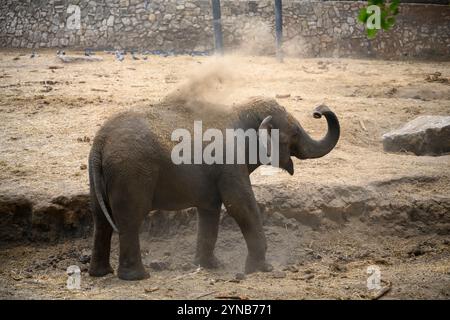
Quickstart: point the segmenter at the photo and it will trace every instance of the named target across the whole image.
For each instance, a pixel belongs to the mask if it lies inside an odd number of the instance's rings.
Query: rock
[[[450,80],[448,79],[450,78],[443,78],[441,72],[435,72],[435,73],[427,75],[427,76],[425,79],[426,81],[431,82],[447,83],[448,84]]]
[[[64,56],[61,55],[57,57],[63,62],[66,63],[86,62],[96,62],[103,61],[103,58],[99,57],[91,56],[68,56],[64,55]]]
[[[86,264],[90,262],[91,258],[91,252],[88,250],[83,250],[80,256],[79,257],[78,261],[83,264]]]
[[[347,271],[347,267],[345,265],[335,262],[330,265],[330,270],[333,272],[343,272]]]
[[[276,211],[267,216],[267,222],[273,225],[285,228],[292,229],[296,229],[298,228],[298,224],[295,218],[288,218],[286,217],[282,214]]]
[[[286,273],[282,271],[280,271],[276,270],[278,271],[273,271],[272,273],[272,277],[276,279],[286,278]]]
[[[306,275],[299,277],[294,278],[294,280],[300,280],[304,281],[313,279],[315,276],[312,274],[306,274]]]
[[[154,260],[149,263],[149,267],[156,271],[158,271],[167,270],[169,267],[169,263],[166,261]]]
[[[289,271],[293,273],[297,273],[299,271],[297,267],[294,265],[288,265],[284,267],[283,270],[284,271]]]
[[[109,17],[107,21],[107,26],[111,27],[114,26],[114,21],[115,19],[113,15],[109,16]]]
[[[246,278],[245,274],[241,273],[237,273],[235,276],[235,279],[240,281],[245,279]]]
[[[129,26],[131,24],[131,20],[129,18],[125,17],[121,19],[122,22],[124,26]]]
[[[276,94],[275,98],[276,97],[278,99],[283,99],[291,97],[291,94]]]
[[[181,270],[185,271],[189,271],[197,268],[198,267],[194,264],[187,262],[184,263],[180,265],[182,266],[180,266]]]
[[[390,132],[383,135],[383,146],[385,151],[390,152],[398,152],[405,151],[414,153],[416,155],[434,155],[432,156],[442,155],[450,152],[450,116],[420,116],[404,125],[404,126],[396,130]]]

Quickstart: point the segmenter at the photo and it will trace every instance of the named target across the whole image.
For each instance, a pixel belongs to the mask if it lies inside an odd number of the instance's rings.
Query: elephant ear
[[[259,142],[264,146],[259,145],[261,146],[259,147],[265,147],[264,144],[260,142],[266,142],[266,148],[267,154],[270,158],[271,154],[271,146],[270,131],[272,128],[271,119],[272,121],[272,117],[273,116],[269,115],[262,121],[258,129]]]

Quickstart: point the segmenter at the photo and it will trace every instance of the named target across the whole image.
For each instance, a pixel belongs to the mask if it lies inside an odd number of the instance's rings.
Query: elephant
[[[119,238],[119,264],[116,276],[124,280],[142,280],[149,276],[142,264],[139,237],[139,229],[146,214],[153,210],[175,211],[193,207],[197,208],[198,224],[195,263],[205,268],[217,268],[220,262],[213,253],[218,234],[221,209],[223,204],[227,212],[237,223],[244,237],[248,250],[244,269],[246,273],[271,271],[272,267],[266,260],[267,245],[259,209],[252,188],[249,176],[261,163],[222,164],[174,164],[171,158],[171,150],[176,143],[170,139],[174,128],[187,128],[192,131],[192,124],[195,119],[201,119],[205,127],[211,128],[258,129],[262,127],[279,130],[279,166],[293,176],[295,170],[291,156],[301,159],[319,158],[329,153],[337,144],[340,134],[339,122],[335,114],[325,105],[318,106],[312,115],[316,118],[325,117],[328,125],[327,134],[319,141],[310,137],[295,118],[273,99],[258,97],[247,102],[229,107],[217,106],[198,102],[198,109],[179,101],[164,100],[156,105],[121,113],[106,121],[95,136],[89,156],[90,201],[94,224],[94,239],[89,274],[97,278],[113,272],[110,261],[111,238],[113,231],[117,231]]]

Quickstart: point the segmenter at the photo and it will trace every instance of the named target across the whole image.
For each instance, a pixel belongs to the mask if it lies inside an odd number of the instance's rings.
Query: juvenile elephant
[[[165,102],[138,112],[125,112],[114,117],[106,122],[95,137],[89,158],[90,191],[95,230],[91,263],[89,272],[91,276],[103,276],[113,271],[110,265],[110,242],[113,228],[119,233],[120,251],[118,277],[125,280],[137,280],[149,277],[141,261],[139,238],[139,229],[145,215],[152,210],[179,210],[196,206],[198,212],[198,235],[195,261],[206,269],[215,267],[219,264],[213,252],[218,234],[220,213],[222,204],[238,224],[244,236],[248,251],[245,267],[245,272],[270,271],[271,267],[266,261],[266,241],[258,208],[248,176],[261,164],[185,164],[175,165],[171,159],[171,151],[175,143],[171,138],[171,134],[176,127],[192,130],[194,120],[203,120],[203,126],[210,128],[252,129],[265,128],[279,129],[279,166],[293,175],[294,168],[291,156],[303,159],[322,157],[331,151],[339,140],[340,130],[338,119],[330,109],[323,105],[316,108],[313,115],[316,119],[325,116],[328,124],[328,132],[322,140],[313,140],[304,130],[298,121],[273,99],[256,98],[244,104],[235,106],[229,109],[205,105],[198,111],[181,103]],[[244,145],[246,155],[248,145]]]

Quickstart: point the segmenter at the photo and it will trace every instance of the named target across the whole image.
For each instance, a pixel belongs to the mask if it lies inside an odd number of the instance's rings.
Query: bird
[[[124,55],[118,50],[116,50],[115,55],[116,59],[121,62],[124,60]]]
[[[58,50],[57,52],[57,56],[64,55],[65,55],[65,51]]]

